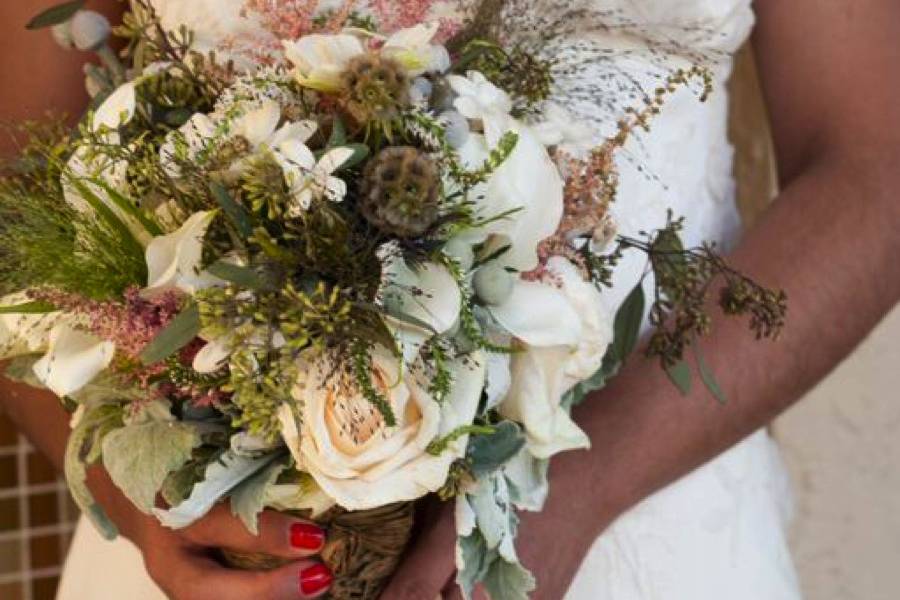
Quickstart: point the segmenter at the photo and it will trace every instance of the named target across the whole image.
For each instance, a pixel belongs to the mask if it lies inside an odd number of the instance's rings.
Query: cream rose
[[[372,380],[377,389],[388,401],[396,417],[396,425],[389,428],[380,412],[360,392],[350,376],[342,376],[330,361],[321,357],[304,366],[304,374],[292,392],[297,404],[281,410],[282,434],[301,470],[308,472],[324,492],[339,505],[348,510],[365,510],[396,502],[414,500],[439,489],[446,481],[452,462],[464,454],[469,436],[464,436],[455,441],[438,457],[426,452],[429,443],[473,422],[485,379],[485,358],[478,353],[452,362],[448,366],[453,376],[452,390],[440,405],[428,392],[428,383],[413,370],[404,372],[398,359],[386,350],[378,349],[372,354]]]

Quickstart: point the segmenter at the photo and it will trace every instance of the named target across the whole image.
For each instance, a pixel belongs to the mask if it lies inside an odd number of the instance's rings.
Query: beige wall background
[[[796,513],[791,533],[792,547],[806,600],[895,600],[900,597],[900,396],[900,310],[899,306],[846,362],[773,426],[794,483]],[[772,156],[768,135],[768,124],[751,53],[746,48],[738,57],[732,85],[732,138],[738,151],[736,173],[744,218],[750,224],[765,206],[775,186]]]

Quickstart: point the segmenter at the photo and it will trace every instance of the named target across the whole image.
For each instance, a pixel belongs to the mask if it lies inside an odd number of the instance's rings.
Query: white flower
[[[437,21],[426,24],[420,24],[410,28],[399,30],[389,37],[382,48],[381,53],[386,56],[398,61],[405,69],[409,76],[413,77],[432,72],[441,73],[447,71],[451,65],[451,60],[448,52],[445,47],[431,43],[438,31],[440,25]]]
[[[187,294],[192,294],[198,290],[218,284],[219,280],[206,273],[199,271],[202,263],[203,240],[209,226],[216,215],[217,211],[202,211],[193,215],[174,233],[154,238],[146,248],[146,258],[148,269],[148,285],[142,294],[150,296],[172,290],[179,290]]]
[[[450,443],[446,451],[437,456],[427,453],[429,443],[473,422],[484,383],[484,357],[478,354],[450,362],[448,366],[455,380],[450,394],[439,405],[427,390],[427,383],[408,373],[404,374],[399,361],[385,349],[377,349],[372,356],[372,381],[389,403],[397,420],[396,426],[388,427],[379,411],[348,382],[336,382],[334,366],[322,357],[300,370],[304,373],[293,392],[299,415],[288,409],[279,412],[285,439],[300,469],[309,473],[325,493],[347,510],[365,510],[397,502],[414,500],[437,490],[445,483],[452,463],[464,455],[468,440],[468,435]]]
[[[80,390],[108,367],[115,353],[115,343],[101,340],[92,335],[78,330],[68,324],[59,324],[52,329],[49,338],[49,347],[47,353],[33,365],[33,371],[42,384],[60,397],[70,396]]]
[[[108,131],[110,136],[110,143],[117,143],[120,136],[114,131],[127,124],[133,119],[137,108],[136,81],[132,81],[122,85],[113,92],[94,112],[92,125],[94,132]]]
[[[314,199],[324,198],[336,202],[342,201],[347,192],[347,185],[345,181],[332,175],[354,155],[352,148],[340,147],[329,150],[317,161],[314,154],[303,142],[296,139],[290,139],[280,145],[274,155],[276,160],[282,168],[292,197],[292,203],[288,208],[287,217],[296,218],[308,209]]]
[[[458,97],[454,102],[456,110],[468,119],[482,121],[484,125],[485,135],[490,146],[495,146],[505,132],[513,129],[514,120],[510,115],[513,106],[511,99],[507,93],[494,85],[481,72],[471,71],[465,77],[458,75],[450,75],[447,80]]]
[[[436,263],[425,263],[412,270],[392,245],[386,245],[380,249],[379,255],[382,261],[382,284],[379,297],[388,314],[385,320],[394,333],[401,347],[405,362],[412,364],[423,344],[436,334],[446,333],[456,325],[460,314],[462,298],[458,283],[446,268]]]
[[[282,115],[281,108],[276,102],[268,100],[261,103],[258,107],[244,112],[228,123],[218,123],[209,116],[201,113],[195,114],[176,132],[170,133],[160,150],[160,160],[163,167],[171,177],[180,177],[179,160],[194,160],[212,143],[223,143],[231,139],[243,139],[248,146],[246,155],[235,161],[230,168],[233,172],[240,172],[251,158],[264,149],[273,149],[290,140],[305,142],[315,133],[317,126],[313,121],[289,122],[279,127]],[[179,152],[184,152],[185,156],[179,156]]]
[[[509,124],[518,135],[518,141],[512,153],[484,185],[470,195],[480,218],[490,219],[506,213],[505,218],[494,220],[487,225],[465,235],[476,241],[482,241],[490,235],[503,236],[510,241],[510,249],[497,260],[504,266],[522,272],[532,271],[538,264],[537,251],[539,243],[557,233],[563,214],[563,180],[543,145],[528,127],[510,119]],[[489,149],[485,136],[472,133],[459,154],[469,168],[477,168],[488,157]]]
[[[295,68],[295,75],[299,83],[305,87],[328,93],[339,92],[342,88],[342,76],[351,60],[365,51],[362,42],[355,36],[347,34],[330,35],[326,34],[311,34],[294,41],[284,41],[285,57]]]
[[[511,297],[505,305],[491,309],[496,320],[524,345],[524,350],[512,356],[511,365],[512,385],[499,407],[501,415],[524,424],[529,452],[537,458],[548,458],[559,452],[589,446],[590,441],[560,404],[563,395],[576,384],[590,377],[601,367],[603,358],[612,339],[612,316],[594,285],[584,280],[575,266],[565,258],[552,257],[546,267],[561,283],[560,289],[541,283],[520,281]]]
[[[295,67],[295,77],[302,86],[328,93],[336,93],[343,89],[343,75],[352,60],[366,52],[365,46],[359,37],[346,33],[336,34],[313,34],[304,36],[297,40],[283,42],[286,59]],[[396,60],[404,69],[409,77],[413,78],[428,72],[443,72],[449,69],[451,61],[448,51],[442,46],[431,43],[440,25],[436,22],[400,30],[386,39],[380,51],[382,55]]]

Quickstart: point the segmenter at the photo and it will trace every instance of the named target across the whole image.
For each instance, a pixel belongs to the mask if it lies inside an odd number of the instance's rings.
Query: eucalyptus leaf
[[[690,395],[692,387],[692,375],[689,363],[682,361],[677,364],[667,369],[666,371],[670,379],[684,396]]]
[[[614,324],[614,340],[612,346],[614,352],[619,361],[624,363],[628,356],[632,353],[636,346],[639,338],[645,311],[645,293],[643,287],[643,280],[637,284],[616,313]]]
[[[194,428],[183,423],[169,422],[149,422],[142,424],[126,426],[109,433],[103,441],[103,459],[104,465],[112,480],[128,499],[142,512],[150,514],[155,506],[156,497],[168,475],[184,466],[191,458],[193,450],[201,444],[201,438]]]
[[[727,403],[727,397],[719,384],[714,374],[707,364],[699,349],[695,344],[693,347],[694,355],[696,360],[699,373],[704,384],[710,392],[719,402],[723,404]]]
[[[218,261],[208,267],[207,271],[214,276],[247,289],[259,291],[271,290],[273,286],[268,282],[264,276],[252,268],[223,261]]]
[[[31,19],[26,25],[27,30],[35,30],[50,27],[64,23],[69,20],[80,10],[85,6],[87,0],[73,0],[47,9]]]
[[[467,460],[472,471],[476,475],[481,475],[495,471],[512,459],[524,446],[526,442],[524,434],[516,423],[510,421],[506,421],[495,427],[495,432],[491,434],[474,436],[469,441],[467,453]]]
[[[270,487],[274,485],[281,473],[285,470],[286,466],[284,462],[279,461],[271,464],[236,487],[232,493],[230,502],[232,514],[240,519],[253,535],[259,535],[258,518],[260,513],[265,509],[267,494]]]
[[[328,149],[339,147],[345,145],[347,138],[345,125],[340,117],[336,117],[333,122],[332,127],[332,131],[327,146]]]
[[[210,189],[214,198],[229,220],[236,228],[239,233],[245,238],[249,238],[253,232],[253,226],[251,218],[245,208],[236,202],[226,188],[221,183],[215,182],[211,182]]]
[[[201,325],[199,308],[194,304],[185,309],[169,323],[167,327],[160,332],[144,350],[140,357],[144,365],[151,365],[166,359],[189,344],[200,333]]]

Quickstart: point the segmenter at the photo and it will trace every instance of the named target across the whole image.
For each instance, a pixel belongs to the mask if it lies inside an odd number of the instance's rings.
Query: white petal
[[[493,232],[505,234],[514,241],[513,247],[500,259],[508,266],[522,272],[530,271],[537,266],[537,248],[539,243],[556,233],[563,215],[563,190],[564,184],[557,168],[552,161],[543,145],[527,127],[520,126],[517,131],[519,138],[515,149],[512,154],[499,168],[488,184],[485,202],[498,211],[520,209],[509,218],[492,224],[490,228]]]
[[[317,123],[310,120],[304,120],[304,121],[288,123],[281,127],[266,143],[272,148],[277,148],[283,143],[288,140],[295,140],[304,143],[310,139],[318,129]]]
[[[486,398],[486,409],[491,409],[497,406],[500,402],[507,394],[512,384],[511,377],[511,362],[510,355],[499,353],[489,353],[487,356],[487,373],[485,390]]]
[[[566,347],[532,348],[525,352],[516,354],[512,359],[512,388],[498,410],[502,415],[524,425],[528,449],[536,458],[549,458],[557,453],[569,450],[590,447],[590,441],[586,434],[573,422],[567,411],[560,406],[561,399],[569,386],[564,371],[564,365],[572,352]]]
[[[386,48],[416,48],[429,45],[437,33],[440,25],[437,21],[432,23],[420,24],[412,27],[399,30],[389,37],[383,46]]]
[[[235,120],[233,133],[247,139],[255,149],[271,138],[275,132],[281,117],[281,108],[275,101],[265,101],[262,106],[239,117]]]
[[[179,230],[171,234],[154,238],[146,249],[146,257],[149,275],[147,295],[177,289],[189,294],[204,287],[210,287],[215,281],[199,272],[202,261],[203,239],[209,226],[216,215],[216,211],[205,211],[194,214],[183,224]]]
[[[392,254],[385,261],[383,267],[383,275],[385,283],[382,295],[384,302],[396,311],[428,324],[438,333],[443,333],[449,330],[456,324],[460,312],[462,299],[458,284],[446,268],[435,263],[427,263],[417,266],[416,270],[410,269],[402,258]]]
[[[69,396],[82,388],[108,367],[115,353],[115,344],[75,329],[67,324],[55,326],[50,335],[48,352],[33,366],[34,373],[41,382],[59,397]]]
[[[541,347],[578,344],[582,331],[582,324],[578,313],[563,292],[551,286],[542,283],[518,280],[515,284],[510,298],[502,305],[491,307],[491,314],[509,333],[531,346]]]
[[[93,122],[93,128],[95,132],[104,127],[110,130],[114,130],[129,122],[134,116],[136,109],[136,87],[134,82],[129,82],[121,86],[106,99],[94,113]]]
[[[284,169],[286,165],[294,166],[306,171],[310,171],[315,167],[316,163],[315,155],[304,143],[296,139],[289,139],[279,145],[276,157]]]
[[[63,313],[56,312],[44,314],[0,314],[0,361],[17,356],[42,352],[47,349],[51,330],[62,320],[66,318]],[[16,306],[32,302],[26,293],[18,293],[0,298],[0,306],[5,307]]]
[[[325,190],[325,195],[328,200],[335,202],[339,202],[347,195],[347,185],[345,181],[336,177],[328,177],[326,181]]]
[[[226,338],[219,338],[208,343],[197,353],[192,364],[194,370],[202,374],[210,374],[219,371],[226,363],[232,352],[232,347]]]
[[[338,170],[342,166],[354,155],[354,149],[343,147],[339,147],[329,151],[322,157],[318,163],[316,170],[324,173],[331,174]]]

